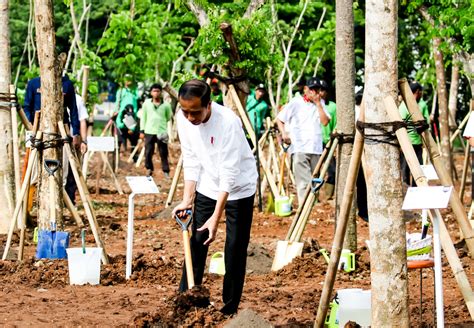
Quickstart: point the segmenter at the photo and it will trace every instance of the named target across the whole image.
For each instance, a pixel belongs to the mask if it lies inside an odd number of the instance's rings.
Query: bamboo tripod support
[[[467,180],[468,172],[470,172],[470,148],[471,148],[468,142],[467,141],[464,153],[463,168],[461,179],[461,181],[459,195],[461,202],[463,202],[464,193]]]
[[[25,197],[29,184],[33,168],[38,156],[38,151],[35,147],[31,152],[30,157],[26,171],[25,175],[16,204],[10,223],[7,239],[6,245],[3,253],[2,260],[6,260],[11,244],[11,242],[16,223],[19,217],[20,210],[23,203],[23,198]],[[35,139],[42,139],[42,133],[37,131]],[[23,226],[21,221],[19,225],[21,229]]]
[[[173,178],[165,205],[165,208],[171,206],[177,187],[182,169],[183,165],[183,158],[182,154],[181,154],[178,161]]]
[[[256,137],[255,133],[245,110],[241,102],[233,85],[229,85],[229,91],[231,95],[233,100],[236,105],[245,128],[249,134],[253,145],[257,145]],[[268,170],[266,160],[263,156],[260,160],[261,166],[264,172],[272,193],[274,197],[278,196],[278,188],[276,184],[275,180],[271,172]],[[260,153],[264,153],[263,152],[260,145],[258,145]]]
[[[465,240],[470,253],[470,257],[474,259],[474,232],[469,222],[463,205],[457,193],[453,192],[450,198],[450,203]],[[436,144],[429,131],[424,131],[422,135],[423,140],[442,185],[447,186],[453,186],[453,183],[449,173],[444,166],[443,160],[441,157]],[[399,80],[399,87],[405,102],[409,111],[412,116],[414,121],[420,121],[424,119],[418,107],[418,105],[410,89],[406,79]]]
[[[330,301],[338,268],[338,266],[350,215],[351,206],[353,201],[357,177],[359,170],[364,144],[363,136],[356,128],[356,133],[354,141],[353,150],[349,165],[347,179],[344,187],[343,198],[340,207],[333,244],[330,255],[330,259],[326,273],[325,279],[314,325],[314,327],[323,327]],[[359,120],[363,122],[364,110],[365,109],[361,108]]]
[[[290,235],[289,240],[299,242],[302,236],[312,209],[317,198],[318,192],[310,192],[304,204],[301,214],[296,223],[292,232],[288,231]],[[319,173],[319,179],[323,180],[327,172],[330,165],[336,149],[338,144],[338,140],[337,138],[332,141],[331,147],[327,155],[323,165]]]
[[[294,216],[288,232],[284,240],[290,240],[291,235],[301,215],[311,191],[311,186],[312,185],[308,184],[305,190],[305,195],[304,193],[303,201],[298,207],[295,216]],[[312,177],[314,178],[318,175],[331,147],[332,143],[332,139],[331,141],[327,143],[317,163],[315,168],[312,173]]]
[[[88,221],[95,239],[96,243],[98,247],[102,248],[102,262],[107,265],[109,262],[106,250],[99,233],[97,220],[93,208],[89,193],[78,162],[73,153],[70,145],[66,143],[64,145],[64,149],[69,160],[69,163],[76,181],[79,193],[81,197]],[[67,134],[64,126],[62,121],[58,121],[58,125],[62,138],[66,138]]]
[[[140,148],[144,147],[142,139],[138,139],[138,141],[137,145],[131,153],[128,159],[127,158],[127,163],[132,163],[133,161],[133,157],[135,156],[139,149],[142,149]]]
[[[474,296],[468,279],[465,271],[455,249],[443,219],[439,220],[440,230],[440,238],[441,244],[462,294],[469,311],[472,320],[474,320]],[[411,172],[415,179],[417,186],[428,186],[428,181],[424,174],[418,161],[412,145],[409,139],[407,132],[405,128],[401,128],[396,131],[397,137],[408,164]],[[386,97],[384,101],[385,106],[391,120],[394,121],[402,121],[395,102],[392,97]],[[435,215],[441,218],[440,210],[430,210],[430,214]]]

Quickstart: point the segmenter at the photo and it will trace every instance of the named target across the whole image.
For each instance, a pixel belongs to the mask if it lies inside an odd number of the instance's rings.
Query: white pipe
[[[132,270],[132,263],[133,243],[134,221],[134,201],[133,199],[135,195],[136,194],[132,192],[129,196],[128,216],[127,239],[126,262],[126,277],[127,281],[130,278]]]
[[[436,308],[437,328],[444,328],[444,309],[443,292],[442,271],[442,267],[441,248],[439,234],[439,221],[441,217],[439,210],[434,210],[433,221],[433,235],[434,257],[435,267],[434,265],[435,277],[435,290]]]

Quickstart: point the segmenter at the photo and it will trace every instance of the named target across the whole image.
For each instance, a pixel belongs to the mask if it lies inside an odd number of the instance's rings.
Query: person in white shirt
[[[331,118],[330,114],[326,110],[320,94],[321,87],[320,80],[313,77],[308,80],[304,89],[304,97],[294,97],[283,109],[277,116],[277,124],[284,142],[291,145],[287,151],[291,154],[299,204],[302,204],[306,186],[310,183],[313,171],[318,161],[323,149],[323,145],[321,125],[326,126]]]
[[[80,150],[83,155],[87,150],[87,121],[89,117],[88,112],[83,99],[80,95],[76,93],[76,101],[78,110],[78,114],[80,123],[80,129],[81,141],[82,139]]]
[[[250,234],[253,212],[253,206],[257,180],[256,162],[246,139],[240,120],[232,110],[210,101],[211,88],[203,81],[194,79],[186,82],[179,89],[178,96],[181,109],[177,114],[177,124],[183,158],[184,180],[185,179],[183,201],[173,209],[173,215],[183,216],[184,210],[192,209],[194,205],[191,245],[194,278],[197,286],[202,282],[209,244],[215,239],[219,222],[225,209],[226,214],[225,273],[223,287],[223,298],[224,306],[220,311],[225,314],[236,313],[240,302],[245,278],[247,250]],[[184,267],[179,291],[187,291],[187,281]]]

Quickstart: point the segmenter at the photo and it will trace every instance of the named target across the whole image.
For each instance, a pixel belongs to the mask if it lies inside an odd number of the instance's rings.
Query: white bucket
[[[99,284],[100,278],[101,256],[102,252],[102,248],[85,248],[86,252],[84,254],[82,248],[67,248],[66,250],[68,257],[69,276],[71,285],[81,285],[88,284],[95,285]]]
[[[337,291],[339,302],[339,313],[338,311],[339,324],[342,328],[348,321],[353,321],[362,326],[367,327],[371,325],[371,290],[353,289],[343,289]]]

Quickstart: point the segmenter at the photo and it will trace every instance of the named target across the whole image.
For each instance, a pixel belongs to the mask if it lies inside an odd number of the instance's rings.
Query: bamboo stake
[[[452,145],[457,136],[462,132],[462,130],[467,123],[472,112],[470,110],[465,116],[462,121],[459,125],[455,131],[451,136],[450,140],[450,144]]]
[[[165,208],[171,206],[177,187],[177,186],[182,169],[183,165],[183,158],[182,154],[181,154],[178,161],[173,178],[165,205]]]
[[[463,205],[457,193],[453,191],[450,198],[450,203],[460,228],[463,233],[471,258],[474,258],[474,235],[473,230],[469,222]],[[437,150],[436,144],[431,135],[430,132],[425,130],[422,136],[425,145],[430,155],[431,161],[434,166],[442,185],[447,186],[454,186],[449,174],[442,163],[443,160]],[[399,81],[399,87],[405,102],[409,111],[412,116],[414,121],[424,120],[424,119],[419,109],[415,99],[409,87],[407,80],[405,79]]]
[[[141,139],[139,139],[137,144],[127,160],[127,163],[132,163],[133,161],[134,156],[135,156],[139,149],[141,149],[143,145],[142,146],[143,140]]]
[[[357,129],[353,147],[353,152],[350,160],[347,179],[344,188],[343,197],[339,212],[334,239],[330,255],[330,259],[326,273],[325,279],[315,321],[314,327],[323,327],[327,312],[329,307],[330,299],[333,289],[342,250],[351,208],[354,195],[357,177],[359,170],[364,144],[363,136]],[[359,120],[363,121],[363,111],[362,107]]]
[[[78,189],[79,193],[81,197],[88,221],[95,239],[96,243],[98,247],[102,248],[102,261],[105,265],[109,263],[108,256],[106,251],[105,246],[101,238],[99,233],[97,220],[95,214],[86,184],[84,180],[77,161],[72,152],[71,147],[68,143],[64,143],[64,149],[68,157],[70,166],[72,170]],[[62,137],[65,138],[67,137],[66,131],[62,121],[58,121],[58,126]]]
[[[245,110],[243,106],[233,85],[229,85],[229,91],[238,110],[243,123],[245,128],[249,134],[253,145],[257,145],[255,133]],[[278,196],[278,189],[275,181],[271,172],[267,168],[267,164],[265,159],[261,158],[260,162],[263,169],[271,190],[274,197]],[[260,154],[264,152],[261,149],[260,145],[258,145]]]
[[[70,211],[71,215],[76,222],[76,223],[80,228],[84,227],[84,224],[78,212],[67,193],[63,187],[63,200],[65,204],[69,211]]]
[[[113,179],[115,186],[117,190],[120,195],[123,195],[123,191],[115,173],[105,153],[104,152],[100,152],[100,154],[105,166],[108,168],[111,175]]]
[[[465,189],[467,178],[467,174],[469,170],[470,156],[470,146],[468,142],[467,144],[464,153],[463,169],[462,173],[460,189],[459,194],[459,198],[463,204],[463,200]]]
[[[15,228],[21,207],[23,203],[23,199],[25,196],[28,185],[30,180],[33,167],[36,162],[38,154],[37,148],[34,148],[31,153],[30,158],[31,156],[25,175],[20,191],[19,197],[17,199],[16,205],[10,223],[6,244],[2,258],[2,260],[5,260],[8,254],[11,243],[12,236]],[[41,139],[42,133],[37,131],[36,139]]]
[[[309,217],[314,204],[317,198],[317,193],[311,192],[308,197],[305,203],[305,207],[303,209],[301,217],[300,217],[293,233],[293,240],[290,236],[290,240],[298,242],[300,241],[307,223]],[[338,144],[338,140],[337,138],[333,140],[332,145],[325,160],[322,168],[319,175],[319,179],[323,180],[327,172],[330,165],[336,149]]]
[[[440,232],[440,238],[441,244],[462,294],[468,308],[472,320],[474,320],[474,296],[468,279],[461,262],[459,259],[443,219],[439,220]],[[417,158],[414,150],[407,133],[406,128],[400,128],[395,132],[412,174],[414,176],[417,186],[429,186],[428,181],[423,172]],[[391,121],[402,121],[395,102],[392,97],[388,97],[383,100]],[[431,214],[442,218],[439,210],[430,210]]]
[[[139,157],[135,165],[136,168],[140,167],[141,163],[142,162],[145,155],[145,148],[144,146],[141,150]]]
[[[15,93],[15,89],[14,85],[10,85],[10,100],[12,104],[12,107],[10,111],[11,115],[12,129],[12,136],[14,168],[15,186],[15,190],[17,196],[20,190],[20,158],[19,151],[18,132],[18,128],[17,113],[16,109],[14,93]]]
[[[298,206],[295,216],[294,216],[288,232],[285,238],[285,240],[290,240],[291,235],[299,219],[304,208],[311,191],[311,184],[309,183],[306,188],[303,200]],[[312,178],[315,178],[318,174],[326,158],[330,148],[332,144],[332,140],[330,140],[326,145],[321,155],[315,168],[312,173]]]

